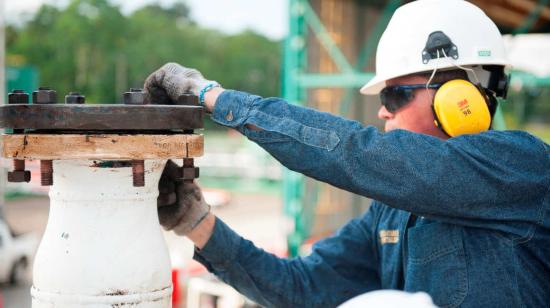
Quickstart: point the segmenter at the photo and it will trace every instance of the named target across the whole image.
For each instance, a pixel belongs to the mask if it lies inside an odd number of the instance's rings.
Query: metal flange
[[[142,105],[100,104],[94,105],[88,104],[82,105],[40,104],[14,104],[0,106],[0,127],[19,129],[59,130],[112,131],[121,130],[125,131],[134,130],[190,130],[203,128],[203,108],[199,106],[161,105]]]
[[[199,106],[198,97],[190,93],[181,95],[172,105],[150,104],[146,93],[141,89],[133,89],[123,94],[123,104],[85,104],[85,96],[73,91],[66,96],[64,105],[57,104],[57,92],[49,88],[42,87],[32,93],[33,105],[28,105],[29,95],[20,90],[15,90],[9,94],[9,105],[0,106],[0,127],[13,129],[13,134],[1,135],[0,141],[3,146],[2,157],[14,158],[14,170],[8,174],[8,181],[13,182],[30,181],[30,172],[25,171],[24,159],[36,159],[41,161],[41,184],[48,186],[53,184],[53,160],[84,159],[93,160],[128,161],[132,167],[135,187],[144,186],[144,159],[184,159],[192,164],[193,158],[203,154],[203,136],[194,134],[192,130],[203,128],[204,118],[203,107]],[[183,167],[187,181],[198,177],[198,167]],[[189,170],[195,171],[191,175]]]

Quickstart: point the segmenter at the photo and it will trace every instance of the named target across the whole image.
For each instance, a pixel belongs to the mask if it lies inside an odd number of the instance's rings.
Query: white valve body
[[[116,307],[171,307],[171,269],[168,251],[159,225],[156,207],[158,192],[158,183],[165,161],[145,161],[145,187],[132,187],[132,167],[114,168],[93,167],[94,161],[83,160],[73,161],[54,161],[54,184],[50,190],[50,210],[47,226],[35,258],[33,272],[33,286],[31,290],[33,308]]]

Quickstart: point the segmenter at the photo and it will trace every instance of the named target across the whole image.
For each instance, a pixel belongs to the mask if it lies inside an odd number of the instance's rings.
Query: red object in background
[[[3,302],[3,298],[1,292],[0,295],[0,308],[3,308],[4,307]]]
[[[180,273],[179,269],[172,269],[172,283],[173,287],[172,300],[172,306],[175,307],[180,307],[181,294],[179,277],[179,273]],[[0,308],[2,307],[0,304]]]

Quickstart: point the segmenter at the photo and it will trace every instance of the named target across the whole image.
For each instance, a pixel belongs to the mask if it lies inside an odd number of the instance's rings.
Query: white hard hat
[[[362,294],[351,299],[338,306],[338,308],[362,308],[366,307],[387,308],[399,308],[403,307],[414,308],[436,308],[430,296],[426,293],[422,292],[412,293],[396,290],[379,290]]]
[[[466,1],[460,0],[419,0],[404,5],[396,10],[381,38],[377,48],[376,59],[376,76],[360,89],[360,93],[369,95],[378,94],[385,86],[387,80],[409,74],[448,68],[456,66],[489,65],[508,66],[503,39],[496,25],[476,6]]]

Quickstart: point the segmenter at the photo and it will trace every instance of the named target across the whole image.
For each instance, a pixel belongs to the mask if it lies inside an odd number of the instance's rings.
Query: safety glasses
[[[388,86],[381,90],[380,95],[381,103],[389,112],[394,113],[398,110],[406,105],[414,99],[414,91],[418,89],[438,89],[442,84],[414,84],[412,85],[402,85]]]

